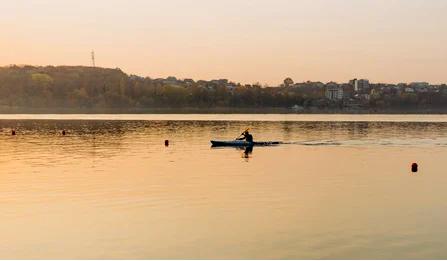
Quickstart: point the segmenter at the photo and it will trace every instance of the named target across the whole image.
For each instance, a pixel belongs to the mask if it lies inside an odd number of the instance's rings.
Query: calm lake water
[[[142,259],[247,259],[430,259],[447,258],[447,227],[445,223],[447,212],[447,116],[435,115],[0,115],[0,232],[0,258],[61,259],[109,258]],[[252,152],[234,148],[211,148],[209,141],[213,139],[231,140],[249,126],[256,140],[283,140],[283,145],[268,147],[255,147]],[[419,163],[419,172],[415,174],[410,171],[411,162]],[[170,147],[164,147],[164,139],[170,139]],[[18,135],[10,136],[11,129],[16,129]],[[59,134],[64,128],[67,132],[66,137]]]

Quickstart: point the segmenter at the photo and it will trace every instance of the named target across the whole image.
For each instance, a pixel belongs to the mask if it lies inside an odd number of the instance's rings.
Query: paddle
[[[246,130],[239,135],[236,139],[236,140],[240,138],[238,137],[241,137],[244,133],[250,129],[251,128],[247,128]]]

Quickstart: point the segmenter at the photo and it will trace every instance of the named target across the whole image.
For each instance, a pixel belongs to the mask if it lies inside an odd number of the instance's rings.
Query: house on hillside
[[[343,95],[343,87],[334,82],[329,82],[331,83],[326,84],[325,91],[325,97],[330,100],[336,101],[338,100],[342,100],[344,96]]]

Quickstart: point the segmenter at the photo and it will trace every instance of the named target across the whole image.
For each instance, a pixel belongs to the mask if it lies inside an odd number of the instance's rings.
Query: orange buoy
[[[169,146],[169,140],[165,140],[164,144],[165,144],[166,147]]]
[[[412,163],[411,168],[411,170],[413,173],[418,172],[418,164],[416,163]]]

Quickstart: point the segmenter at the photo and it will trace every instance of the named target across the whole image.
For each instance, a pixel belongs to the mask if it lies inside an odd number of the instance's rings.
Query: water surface
[[[432,115],[246,115],[0,115],[0,202],[2,209],[0,216],[0,258],[66,259],[87,258],[108,258],[239,259],[339,258],[348,259],[427,259],[447,258],[447,229],[443,223],[447,214],[445,162],[447,155],[447,117]],[[284,140],[283,146],[256,147],[251,151],[233,148],[210,148],[209,139],[232,139],[249,126],[256,140]],[[416,174],[409,172],[412,161],[419,163],[420,171]],[[169,139],[170,147],[164,147],[164,139]],[[16,129],[18,135],[10,136],[11,129]],[[66,136],[59,134],[64,128]]]

